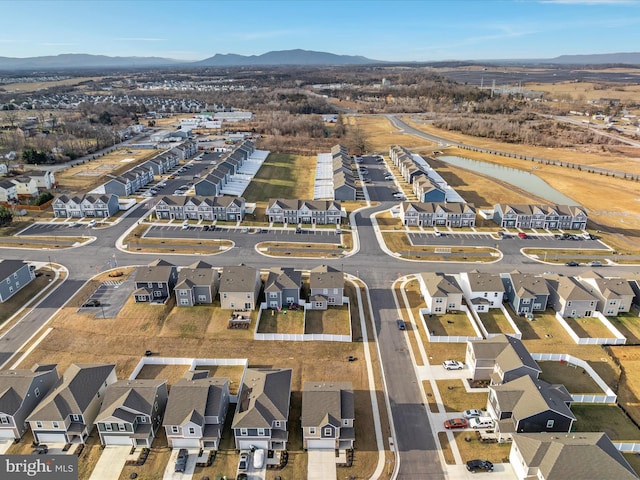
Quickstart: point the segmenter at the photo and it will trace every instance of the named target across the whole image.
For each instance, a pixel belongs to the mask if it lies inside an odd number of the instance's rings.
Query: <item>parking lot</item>
[[[69,221],[65,223],[35,223],[21,231],[18,235],[27,236],[71,236],[92,235],[92,228],[88,227],[86,223],[80,223],[76,221]]]
[[[83,305],[90,303],[98,303],[94,306],[83,306],[78,309],[78,313],[93,313],[98,318],[115,318],[133,291],[134,281],[131,276],[126,280],[122,281],[115,277],[111,280],[103,282],[87,299],[83,299]]]

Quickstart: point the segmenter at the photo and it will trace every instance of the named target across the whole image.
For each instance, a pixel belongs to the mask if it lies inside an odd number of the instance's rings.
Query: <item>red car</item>
[[[468,426],[468,422],[466,419],[462,418],[453,418],[445,421],[444,424],[445,429],[467,428]]]
[[[528,238],[526,233],[522,232],[519,232],[518,235],[521,239],[525,239]]]

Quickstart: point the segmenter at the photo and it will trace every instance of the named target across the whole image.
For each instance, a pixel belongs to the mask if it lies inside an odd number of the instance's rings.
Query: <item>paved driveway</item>
[[[4,441],[0,442],[0,455],[4,455],[8,449],[13,443],[12,441],[6,440],[8,441]]]
[[[308,459],[308,471],[307,480],[337,480],[335,450],[321,450],[309,449],[307,453]]]
[[[188,449],[189,454],[186,465],[185,471],[181,473],[174,471],[175,467],[175,463],[179,452],[179,448],[174,448],[171,453],[170,459],[165,469],[163,477],[164,480],[190,480],[193,476],[198,457],[199,450],[195,449]]]
[[[107,446],[104,449],[90,477],[90,480],[118,480],[122,469],[129,455],[131,448],[130,446]]]

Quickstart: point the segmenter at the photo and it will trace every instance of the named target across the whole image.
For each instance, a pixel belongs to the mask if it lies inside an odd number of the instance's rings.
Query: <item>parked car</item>
[[[468,409],[470,410],[465,410],[463,413],[464,418],[469,419],[477,417],[481,417],[484,413],[486,416],[486,412],[476,409]]]
[[[177,472],[184,472],[186,468],[186,465],[188,457],[188,453],[187,449],[181,448],[178,453],[177,459],[176,459],[174,471]]]
[[[399,330],[406,330],[406,325],[403,319],[397,319],[397,325]]]
[[[485,416],[480,417],[475,417],[470,419],[468,423],[470,428],[477,429],[487,429],[494,428],[495,424],[492,418]]]
[[[203,231],[208,231],[210,230],[210,226],[208,225],[204,225],[203,227]]]
[[[88,224],[88,227],[93,227],[97,225],[97,221],[94,219],[95,220],[91,220]]]
[[[442,365],[447,370],[462,370],[464,367],[464,363],[454,360],[445,360]]]
[[[579,266],[579,263],[575,261],[570,261],[565,263],[566,266],[574,267]]]
[[[257,469],[261,469],[263,467],[265,455],[265,450],[263,449],[256,449],[253,454],[253,467]]]
[[[518,235],[518,237],[522,239],[526,239],[528,238],[527,234],[523,232],[519,232]]]
[[[592,261],[591,263],[590,261],[588,265],[592,267],[599,267],[603,266],[602,262],[600,261]]]
[[[449,419],[444,422],[444,428],[447,429],[458,429],[467,428],[468,426],[468,422],[466,419],[462,418],[451,418],[453,419]]]
[[[90,299],[81,306],[85,308],[92,307],[97,307],[101,305],[99,300],[95,299]]]
[[[243,471],[247,470],[248,466],[248,458],[249,456],[247,452],[243,452],[240,454],[240,458],[238,468],[239,470]]]
[[[187,223],[183,223],[181,227],[182,230],[188,230],[189,228],[189,224]]]
[[[236,478],[236,480],[248,480],[248,475],[245,473],[239,473]]]
[[[466,465],[467,470],[472,473],[481,472],[492,472],[494,467],[492,463],[488,460],[475,459],[467,462]]]

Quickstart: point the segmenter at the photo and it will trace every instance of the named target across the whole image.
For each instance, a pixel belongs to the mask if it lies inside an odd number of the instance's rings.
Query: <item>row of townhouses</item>
[[[240,143],[230,152],[225,153],[218,159],[214,168],[204,177],[195,183],[194,188],[196,195],[207,196],[220,196],[224,188],[230,181],[233,176],[238,174],[242,166],[251,156],[255,152],[255,147],[252,141],[245,140]]]
[[[455,203],[431,202],[427,203],[417,202],[402,202],[400,210],[400,218],[404,226],[421,226],[425,227],[432,226],[455,227],[471,227],[475,226],[476,216],[476,210],[473,204],[463,203]]]
[[[429,314],[443,314],[447,312],[460,310],[464,298],[469,307],[478,312],[486,312],[493,308],[500,308],[504,302],[508,303],[516,314],[526,314],[545,310],[550,306],[563,317],[591,317],[596,311],[606,316],[613,316],[630,311],[632,304],[640,304],[640,285],[637,279],[626,279],[615,277],[605,277],[593,271],[584,273],[577,277],[563,276],[552,274],[539,275],[523,273],[516,270],[508,273],[494,274],[475,271],[465,272],[455,275],[433,272],[426,272],[418,275],[421,290]]]
[[[87,217],[106,218],[111,216],[118,212],[119,208],[118,196],[111,194],[106,194],[100,195],[86,194],[82,196],[74,196],[60,195],[54,199],[52,204],[54,217],[59,218],[80,218]]]
[[[164,303],[174,294],[177,306],[191,306],[199,304],[212,304],[218,297],[222,309],[241,311],[249,311],[255,309],[259,300],[259,294],[263,285],[259,269],[244,265],[224,267],[220,273],[206,262],[200,261],[180,269],[167,261],[158,259],[146,266],[138,268],[135,278],[134,301],[140,302]],[[268,308],[277,309],[292,305],[298,305],[304,303],[301,297],[302,281],[302,272],[293,268],[277,267],[269,270],[264,283],[264,301]],[[321,265],[310,270],[309,279],[310,292],[307,300],[311,309],[326,309],[331,306],[344,304],[344,276],[342,272],[325,265]]]
[[[302,200],[270,199],[266,211],[267,218],[270,223],[297,224],[334,224],[339,225],[342,217],[347,215],[342,210],[340,201],[322,200]]]
[[[242,197],[220,196],[164,196],[158,200],[155,206],[156,219],[169,219],[184,220],[191,219],[195,220],[214,221],[218,220],[225,221],[239,221],[243,219],[245,214],[245,199]]]
[[[493,219],[500,227],[507,228],[530,228],[584,230],[586,228],[588,217],[586,210],[580,206],[564,205],[526,205],[496,204],[494,207]]]
[[[167,379],[139,379],[117,380],[115,364],[73,364],[59,377],[56,365],[35,365],[30,369],[0,371],[0,438],[20,440],[29,425],[36,443],[85,443],[95,427],[104,446],[118,445],[150,448],[160,427],[164,427],[169,447],[218,449],[230,403],[237,403],[232,428],[237,449],[262,448],[272,450],[287,449],[292,375],[292,369],[265,368],[245,369],[237,400],[229,392],[230,379],[225,377],[209,377],[207,370],[189,371],[169,388]],[[305,448],[349,449],[354,447],[354,397],[351,382],[309,382],[304,384],[302,398],[302,428]]]
[[[356,199],[356,191],[355,176],[353,168],[352,157],[348,154],[348,150],[345,146],[339,145],[335,145],[331,150],[332,163],[333,169],[333,196],[334,200],[340,200],[344,201]]]

